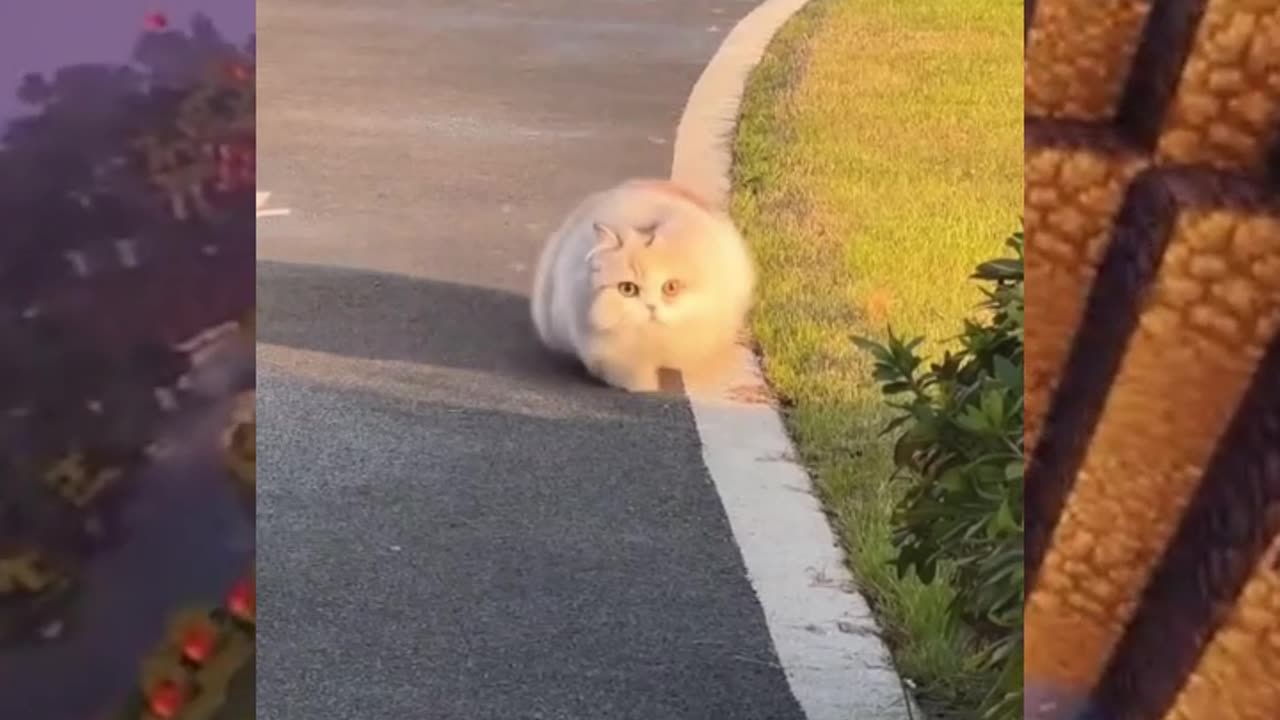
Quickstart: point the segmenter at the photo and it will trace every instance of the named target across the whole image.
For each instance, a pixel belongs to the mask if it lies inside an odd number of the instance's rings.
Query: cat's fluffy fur
[[[755,278],[753,264],[744,242],[731,221],[689,190],[665,180],[633,180],[585,199],[549,239],[539,261],[531,302],[532,320],[543,343],[553,351],[577,356],[590,373],[606,383],[634,392],[658,389],[658,369],[680,370],[688,387],[713,382],[726,369],[752,300]]]

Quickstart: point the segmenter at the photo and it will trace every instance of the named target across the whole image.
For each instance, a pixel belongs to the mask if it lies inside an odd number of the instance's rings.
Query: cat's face
[[[630,327],[675,328],[696,310],[703,285],[700,281],[702,273],[700,260],[689,252],[688,243],[680,244],[651,229],[612,229],[597,225],[598,245],[589,258],[594,295],[590,315],[592,325],[602,330]]]

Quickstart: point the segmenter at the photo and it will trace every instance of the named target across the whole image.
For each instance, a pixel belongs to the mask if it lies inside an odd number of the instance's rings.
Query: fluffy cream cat
[[[680,370],[688,387],[711,382],[726,368],[751,303],[755,276],[750,254],[732,222],[690,191],[666,180],[633,180],[587,198],[549,239],[539,261],[531,302],[532,319],[542,342],[553,351],[577,356],[590,373],[606,383],[630,391],[658,390],[658,369]]]

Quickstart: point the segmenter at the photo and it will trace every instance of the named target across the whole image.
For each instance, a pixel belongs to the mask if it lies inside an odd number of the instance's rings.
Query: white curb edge
[[[794,461],[794,451],[752,352],[743,347],[741,372],[716,392],[690,397],[705,462],[725,509],[753,587],[764,610],[769,631],[789,684],[809,720],[908,720],[922,717],[902,685],[865,600],[856,592],[841,551],[805,470]],[[745,82],[778,29],[809,0],[765,0],[733,28],[697,81],[678,125],[671,178],[699,193],[719,207],[726,207],[730,189],[731,143]]]

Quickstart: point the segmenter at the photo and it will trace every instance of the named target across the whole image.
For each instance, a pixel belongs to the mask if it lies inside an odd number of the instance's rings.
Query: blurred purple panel
[[[255,4],[252,0],[0,0],[0,123],[24,110],[15,93],[21,78],[29,72],[49,73],[59,67],[78,63],[129,62],[133,47],[149,13],[164,12],[173,26],[188,27],[193,16],[198,13],[208,16],[228,40],[242,44],[254,32]]]
[[[194,331],[244,313],[253,303],[253,187],[240,187],[228,219],[172,227],[147,205],[128,204],[127,187],[108,183],[109,191],[83,208],[112,208],[129,222],[98,222],[115,216],[105,210],[80,226],[47,209],[101,180],[73,170],[90,159],[124,155],[117,117],[138,106],[98,101],[140,92],[100,81],[102,73],[78,74],[62,84],[54,121],[18,123],[25,130],[0,151],[0,171],[0,321],[15,317],[31,297],[63,334],[41,335],[18,323],[0,324],[0,361],[42,349],[56,362],[16,363],[17,368],[43,368],[56,382],[27,383],[29,372],[0,373],[0,398],[59,396],[64,377],[105,379],[102,387],[119,390],[105,404],[104,426],[146,429],[149,440],[163,439],[180,448],[175,457],[134,470],[110,506],[91,511],[44,511],[61,502],[32,481],[37,473],[7,474],[8,462],[34,444],[13,439],[59,434],[12,418],[0,431],[0,500],[29,500],[22,514],[0,514],[0,540],[71,558],[73,590],[57,610],[32,621],[21,602],[0,603],[0,627],[39,630],[38,637],[0,644],[0,720],[118,720],[124,702],[136,696],[140,661],[155,649],[175,611],[220,604],[228,588],[246,572],[253,558],[253,514],[230,483],[217,445],[230,408],[229,397],[208,398],[154,422],[129,416],[130,408],[144,407],[157,414],[147,362],[135,351],[193,335]],[[72,65],[129,63],[150,14],[164,13],[170,29],[187,30],[196,15],[206,16],[224,39],[241,46],[253,35],[254,0],[0,0],[0,137],[13,119],[31,113],[15,94],[25,74],[48,75]],[[110,257],[117,232],[127,234],[142,262],[128,271],[80,277],[68,270],[60,250],[65,246],[95,257]],[[181,50],[195,46],[178,33],[150,37],[148,77],[193,56]],[[247,694],[242,690],[217,717],[243,718]],[[122,169],[114,177],[135,177],[148,194],[155,189],[148,174]],[[81,542],[81,527],[106,526],[102,541]],[[129,374],[104,359],[131,357]],[[236,361],[241,372],[253,366],[250,348]],[[145,128],[173,122],[164,109]],[[49,373],[63,362],[74,372]],[[135,375],[144,378],[126,387],[123,379]],[[45,438],[69,446],[71,439]]]

